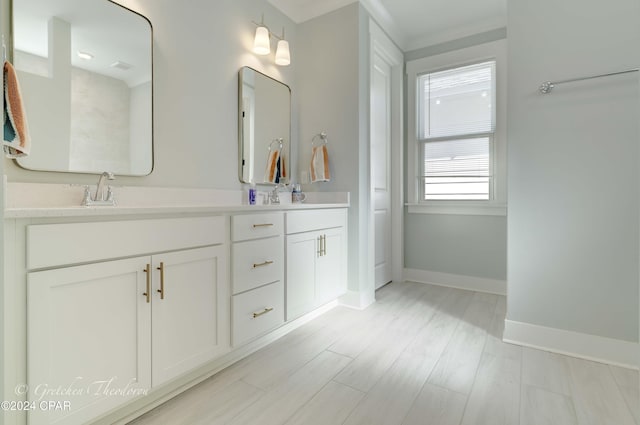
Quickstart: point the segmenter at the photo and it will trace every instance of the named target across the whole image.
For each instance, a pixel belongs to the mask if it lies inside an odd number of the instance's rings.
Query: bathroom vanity
[[[18,369],[5,377],[4,388],[15,400],[29,403],[54,402],[69,409],[34,409],[9,415],[10,424],[48,424],[123,423],[206,378],[338,304],[337,299],[346,292],[348,194],[310,194],[310,204],[242,205],[241,191],[115,188],[122,201],[115,207],[77,207],[66,200],[80,200],[83,188],[63,185],[30,185],[29,189],[9,184],[4,239],[6,256],[5,281],[7,329],[6,352]],[[48,196],[31,196],[40,190]],[[28,199],[15,193],[30,193]]]

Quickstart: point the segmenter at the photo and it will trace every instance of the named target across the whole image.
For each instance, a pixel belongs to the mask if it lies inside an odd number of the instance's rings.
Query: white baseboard
[[[509,320],[505,320],[505,327],[502,341],[520,345],[608,364],[634,369],[638,369],[638,354],[639,344],[620,340],[537,325]]]
[[[360,292],[354,291],[349,291],[339,298],[339,305],[358,310],[363,310],[375,302],[375,298],[363,297]]]
[[[505,280],[498,280],[437,272],[415,269],[410,269],[404,268],[404,280],[422,283],[426,283],[441,286],[451,287],[468,290],[502,295],[506,295],[507,284]]]

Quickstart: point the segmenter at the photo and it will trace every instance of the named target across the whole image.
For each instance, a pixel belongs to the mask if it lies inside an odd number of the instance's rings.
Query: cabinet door
[[[33,425],[57,423],[64,424],[84,424],[97,416],[130,400],[137,395],[144,395],[151,385],[150,346],[151,324],[151,304],[147,302],[146,291],[147,275],[143,272],[150,257],[144,257],[28,273],[28,349],[28,371],[29,399],[38,402],[42,400],[68,402],[71,410],[57,409],[37,409],[29,412],[29,423]]]
[[[226,267],[227,259],[225,246],[214,246],[157,255],[153,256],[154,277],[152,311],[153,328],[152,333],[152,383],[155,387],[216,357],[228,349],[230,345],[229,337],[230,327],[229,286]]]
[[[315,302],[315,263],[319,248],[319,232],[308,232],[292,235],[288,235],[286,244],[287,248],[286,301],[287,321],[295,318],[313,309]]]
[[[317,257],[316,264],[316,299],[317,305],[324,304],[337,298],[345,293],[347,289],[346,268],[346,237],[344,228],[335,228],[322,231],[321,233],[324,239],[322,246],[322,253]]]

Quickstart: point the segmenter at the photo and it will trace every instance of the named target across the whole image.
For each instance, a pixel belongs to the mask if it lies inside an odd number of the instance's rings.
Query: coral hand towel
[[[7,157],[11,158],[15,158],[28,155],[30,153],[31,143],[26,115],[22,100],[22,97],[15,70],[9,62],[4,62],[4,93],[3,148]]]
[[[310,168],[311,182],[326,182],[330,181],[330,176],[328,156],[326,145],[314,146],[312,149],[312,156]]]

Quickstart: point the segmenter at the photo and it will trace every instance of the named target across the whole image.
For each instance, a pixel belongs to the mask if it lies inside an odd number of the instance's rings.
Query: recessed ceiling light
[[[94,54],[93,56],[91,53],[80,51],[78,51],[77,54],[78,57],[85,60],[90,60],[94,58]]]
[[[116,61],[110,65],[111,67],[116,68],[122,70],[128,70],[133,67],[132,66],[132,65],[122,61]]]

